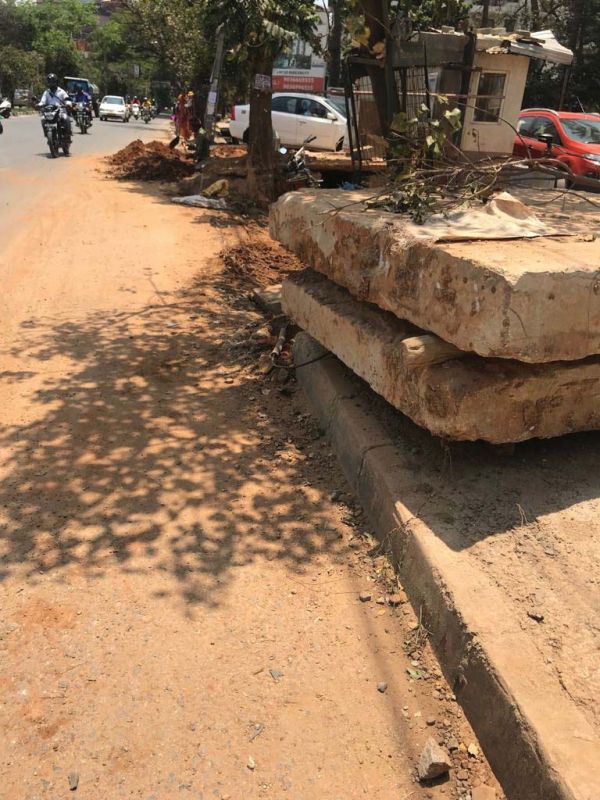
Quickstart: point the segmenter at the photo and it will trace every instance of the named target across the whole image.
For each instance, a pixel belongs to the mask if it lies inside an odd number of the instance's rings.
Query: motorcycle
[[[81,134],[87,134],[88,130],[92,124],[92,115],[89,104],[82,102],[77,102],[74,106],[74,115],[75,121],[80,130]]]
[[[66,123],[65,116],[68,112],[68,106],[45,105],[41,110],[42,120],[42,125],[50,151],[51,158],[56,158],[59,154],[59,149],[62,148],[64,155],[69,157],[70,151],[71,139],[68,127]]]
[[[291,189],[309,188],[317,188],[321,185],[322,181],[314,177],[314,176],[306,165],[304,155],[307,145],[317,138],[313,135],[308,137],[304,140],[300,149],[291,155],[286,164],[285,169],[287,176],[287,182],[291,185]],[[281,147],[278,152],[282,155],[287,155],[288,151],[286,147]]]
[[[139,104],[135,103],[131,106],[132,110],[132,114],[135,120],[138,120],[140,116],[140,108]]]
[[[152,117],[152,113],[150,108],[143,107],[141,111],[141,118],[144,123],[147,124],[151,121]]]
[[[2,98],[0,95],[0,117],[7,119],[10,117],[12,110],[12,105],[8,98]]]

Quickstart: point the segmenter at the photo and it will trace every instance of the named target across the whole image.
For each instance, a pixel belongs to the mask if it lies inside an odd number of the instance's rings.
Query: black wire
[[[307,361],[303,362],[299,364],[288,365],[280,364],[275,364],[276,367],[291,370],[296,370],[314,363],[334,354],[328,351],[327,352]]]

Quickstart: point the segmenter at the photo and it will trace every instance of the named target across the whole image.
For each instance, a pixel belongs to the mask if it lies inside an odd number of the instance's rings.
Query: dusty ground
[[[514,618],[532,639],[546,664],[550,666],[567,696],[579,707],[591,725],[600,730],[600,714],[597,701],[600,693],[600,630],[597,619],[600,606],[600,478],[598,472],[599,432],[582,433],[545,441],[534,440],[517,446],[514,451],[478,444],[440,443],[368,392],[374,409],[387,423],[390,434],[411,457],[414,482],[423,499],[416,512],[449,547],[460,552],[504,592],[512,605]]]
[[[260,340],[251,337],[263,320],[244,298],[239,276],[222,269],[221,249],[249,243],[249,230],[228,216],[171,206],[155,189],[108,181],[97,172],[97,162],[78,160],[68,196],[53,194],[4,250],[1,360],[0,539],[0,797],[4,800],[56,799],[68,796],[70,774],[78,798],[180,798],[368,798],[372,800],[468,797],[469,787],[493,782],[486,763],[465,750],[475,740],[424,642],[415,615],[400,595],[398,608],[377,600],[399,590],[351,500],[327,444],[309,418],[293,384],[259,371]],[[450,780],[429,788],[416,784],[413,769],[424,742],[428,736],[457,745]],[[361,603],[359,593],[368,590],[373,599]]]

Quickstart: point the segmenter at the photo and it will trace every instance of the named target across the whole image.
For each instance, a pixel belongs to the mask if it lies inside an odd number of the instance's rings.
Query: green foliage
[[[2,92],[10,97],[16,88],[21,87],[37,86],[42,79],[43,61],[42,57],[36,52],[26,52],[11,45],[0,47],[0,85]]]
[[[199,75],[209,73],[213,57],[214,27],[209,24],[205,3],[200,0],[193,2],[189,0],[128,0],[125,4],[126,13],[123,17],[123,23],[129,34],[131,46],[142,54],[154,57],[157,61],[157,71],[164,79],[171,80],[181,88],[191,85]]]
[[[20,7],[24,22],[33,32],[31,47],[45,59],[45,72],[54,71],[60,76],[76,73],[82,62],[81,52],[77,49],[76,41],[92,30],[96,23],[94,13],[91,7],[76,0],[47,0],[42,5],[25,4]]]
[[[271,59],[275,58],[287,44],[295,38],[299,37],[309,42],[316,48],[319,43],[316,37],[316,27],[318,20],[317,8],[312,0],[224,0],[205,0],[207,18],[217,23],[226,22],[229,35],[230,55],[240,63],[255,61],[255,51],[259,49]]]
[[[436,163],[443,158],[447,150],[452,147],[452,139],[461,128],[461,113],[459,108],[447,108],[449,99],[441,94],[435,98],[439,108],[439,116],[432,117],[427,104],[422,104],[417,116],[411,117],[403,112],[396,114],[390,126],[390,154],[392,161],[396,166],[396,173],[392,189],[378,205],[395,212],[407,213],[416,223],[421,224],[436,205],[438,199],[431,190],[431,186],[427,181],[415,180],[414,176],[424,169],[435,168]]]
[[[398,6],[397,14],[406,19],[414,30],[425,30],[431,27],[439,27],[443,25],[450,25],[456,27],[468,19],[470,3],[460,0],[423,0],[417,4],[411,0],[401,0]]]

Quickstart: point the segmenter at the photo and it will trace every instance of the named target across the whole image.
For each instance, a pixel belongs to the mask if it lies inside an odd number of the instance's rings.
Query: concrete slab
[[[302,328],[331,351],[393,406],[435,435],[452,440],[483,440],[497,444],[558,436],[580,430],[600,429],[600,356],[579,362],[556,362],[539,365],[529,365],[514,361],[492,360],[456,351],[454,357],[450,346],[433,336],[425,337],[430,356],[425,358],[421,350],[414,354],[414,341],[422,343],[424,339],[414,327],[371,305],[359,302],[348,292],[311,269],[289,276],[283,284],[282,309]]]
[[[498,538],[524,540],[528,531],[493,526],[494,511],[512,485],[526,486],[534,498],[538,483],[545,488],[544,511],[571,500],[560,473],[570,451],[582,454],[576,444],[560,448],[564,440],[557,440],[555,454],[540,444],[528,445],[523,457],[499,464],[479,445],[463,445],[454,455],[452,468],[441,469],[439,448],[432,447],[430,438],[388,408],[335,358],[315,360],[326,351],[306,334],[298,334],[295,345],[296,361],[309,364],[298,372],[298,379],[324,429],[331,439],[347,477],[383,543],[394,552],[402,580],[417,613],[421,614],[448,678],[509,800],[597,800],[597,766],[600,761],[599,728],[592,722],[597,707],[595,694],[586,702],[581,687],[571,680],[572,673],[581,672],[583,688],[593,676],[597,645],[589,647],[584,661],[566,666],[571,647],[561,648],[572,627],[575,640],[587,639],[597,605],[584,578],[591,565],[588,558],[561,553],[548,589],[558,594],[548,611],[548,628],[527,618],[523,603],[531,597],[512,597],[506,586],[507,577],[517,575],[541,592],[547,569],[536,552],[526,570],[523,561],[497,559]],[[588,475],[597,453],[597,442],[591,442],[581,466],[582,476]],[[584,560],[584,573],[573,583],[573,571]],[[548,486],[548,474],[557,469],[557,487]],[[549,534],[539,546],[552,546]],[[589,523],[581,542],[590,540]],[[569,532],[570,547],[580,546]],[[522,463],[529,456],[529,468]]]
[[[583,236],[523,240],[440,242],[408,236],[409,224],[404,216],[364,208],[363,201],[373,193],[332,190],[305,190],[286,194],[271,207],[270,232],[308,265],[349,290],[356,297],[373,303],[466,351],[473,351],[485,357],[498,357],[534,363],[580,359],[600,352],[600,240],[584,241],[599,225],[597,208],[576,206],[578,212],[565,222],[558,213],[538,209],[540,215],[547,214],[553,225],[558,220],[569,234],[581,230]]]
[[[277,284],[273,284],[264,288],[257,289],[252,292],[252,298],[259,307],[266,312],[274,316],[278,316],[282,314],[281,298],[282,288],[281,282]]]

